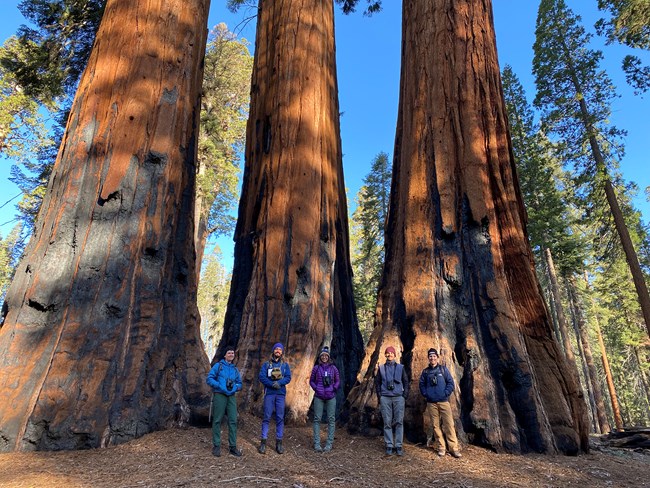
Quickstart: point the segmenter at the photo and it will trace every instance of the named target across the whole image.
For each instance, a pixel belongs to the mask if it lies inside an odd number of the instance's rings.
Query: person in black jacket
[[[427,402],[426,411],[429,416],[432,426],[432,430],[429,434],[429,439],[433,433],[433,446],[439,456],[445,456],[445,440],[450,454],[457,459],[461,457],[452,414],[449,398],[455,387],[454,381],[449,371],[445,366],[438,363],[439,359],[437,350],[431,347],[428,351],[429,366],[422,371],[419,381],[419,389]]]

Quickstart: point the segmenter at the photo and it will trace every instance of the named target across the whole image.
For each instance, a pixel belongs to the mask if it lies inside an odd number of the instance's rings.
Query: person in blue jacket
[[[205,382],[213,389],[212,416],[212,432],[213,444],[212,455],[221,456],[221,424],[224,414],[228,416],[228,431],[229,453],[239,458],[243,453],[237,446],[237,410],[236,393],[242,389],[242,382],[240,372],[233,363],[235,352],[234,347],[227,347],[224,357],[212,367]]]
[[[291,380],[291,373],[289,365],[284,360],[284,346],[280,343],[274,344],[272,354],[270,360],[262,364],[258,379],[264,385],[263,417],[261,435],[261,442],[257,452],[264,454],[266,451],[266,444],[268,436],[270,420],[273,413],[275,412],[276,431],[276,452],[279,454],[284,454],[283,439],[285,408],[286,386]]]
[[[427,402],[426,411],[430,419],[433,432],[429,432],[428,438],[432,439],[433,445],[439,456],[445,456],[445,439],[450,454],[457,459],[461,457],[452,414],[449,398],[455,387],[454,381],[447,367],[438,363],[439,359],[437,350],[432,348],[428,350],[429,366],[422,371],[419,381],[419,391],[425,398]]]

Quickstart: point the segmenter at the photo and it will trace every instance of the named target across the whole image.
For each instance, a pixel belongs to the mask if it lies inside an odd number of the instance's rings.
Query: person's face
[[[234,359],[235,355],[235,351],[233,350],[228,350],[225,354],[225,358],[227,362],[232,362]]]
[[[429,354],[428,358],[429,362],[430,365],[435,367],[438,363],[438,355],[436,354]]]
[[[320,357],[320,361],[323,363],[327,363],[329,360],[329,355],[327,354],[321,354]]]
[[[385,356],[387,361],[393,361],[395,358],[395,354],[391,351],[387,351],[389,352],[385,352]]]
[[[275,358],[279,358],[282,356],[283,352],[282,348],[281,348],[278,347],[273,350],[273,355]]]

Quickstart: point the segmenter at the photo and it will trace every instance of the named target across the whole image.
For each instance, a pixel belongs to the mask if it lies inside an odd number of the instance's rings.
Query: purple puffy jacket
[[[315,396],[323,400],[328,400],[334,398],[340,386],[340,379],[339,372],[335,365],[331,363],[324,363],[319,363],[313,367],[310,378],[310,386],[315,392]],[[327,376],[330,380],[324,380]],[[329,382],[328,386],[324,385]]]

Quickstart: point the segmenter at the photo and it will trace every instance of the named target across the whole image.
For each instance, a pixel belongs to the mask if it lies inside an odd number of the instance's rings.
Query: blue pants
[[[283,437],[284,424],[285,408],[285,396],[278,394],[264,396],[263,411],[263,416],[261,438],[268,439],[269,425],[272,414],[275,412],[276,432],[276,439],[281,440]]]

